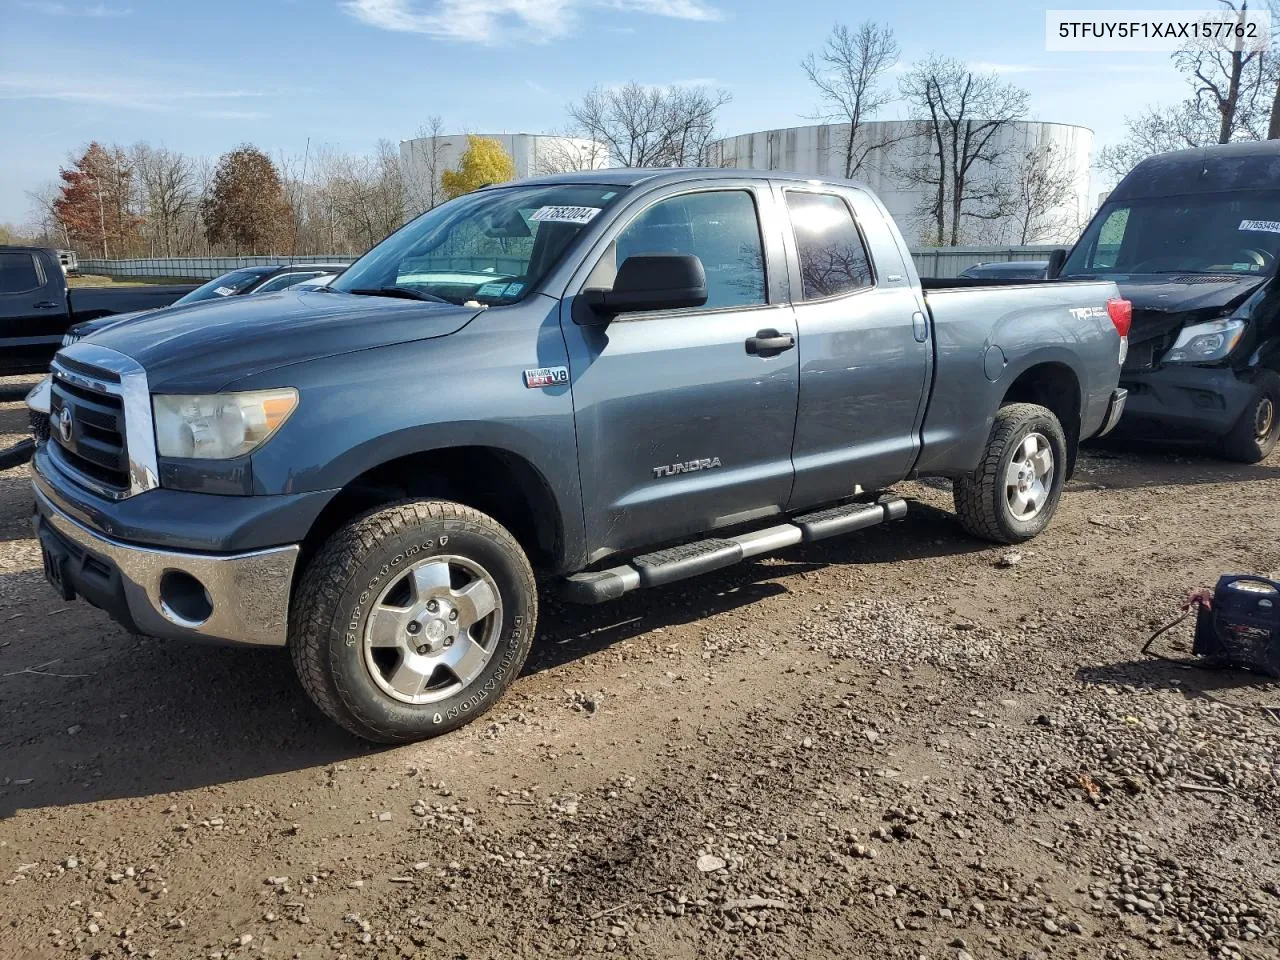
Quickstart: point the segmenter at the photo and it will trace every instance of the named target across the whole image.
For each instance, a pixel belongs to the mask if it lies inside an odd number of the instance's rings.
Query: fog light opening
[[[212,614],[213,606],[211,598],[207,590],[201,582],[189,574],[182,571],[170,570],[163,574],[160,581],[160,596],[163,613],[170,619],[182,626],[197,627],[206,622]]]

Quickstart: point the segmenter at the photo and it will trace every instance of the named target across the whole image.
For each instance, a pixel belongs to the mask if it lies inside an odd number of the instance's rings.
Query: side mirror
[[[703,306],[708,298],[705,272],[699,257],[687,254],[637,254],[627,258],[619,268],[612,289],[585,289],[582,294],[595,313],[603,315]]]
[[[1064,248],[1058,248],[1050,251],[1046,274],[1046,279],[1055,279],[1059,276],[1067,258],[1069,251]]]

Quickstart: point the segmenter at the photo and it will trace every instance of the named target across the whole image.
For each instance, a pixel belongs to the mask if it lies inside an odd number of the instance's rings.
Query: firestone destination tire
[[[999,543],[1011,544],[1026,541],[1038,535],[1050,522],[1058,506],[1065,480],[1067,450],[1064,431],[1057,417],[1045,407],[1028,403],[1014,403],[1002,407],[995,418],[985,454],[977,470],[954,483],[954,501],[958,517],[965,530],[975,536]]]
[[[489,709],[519,674],[535,634],[537,597],[533,571],[521,547],[499,523],[481,512],[453,502],[420,500],[394,504],[358,518],[332,535],[307,566],[292,605],[289,643],[295,668],[306,692],[327,716],[356,736],[379,743],[400,743],[432,737],[460,727]]]

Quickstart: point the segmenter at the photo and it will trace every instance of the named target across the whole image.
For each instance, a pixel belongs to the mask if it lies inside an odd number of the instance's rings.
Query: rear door
[[[817,185],[778,184],[777,193],[790,221],[786,236],[791,268],[791,285],[799,337],[799,400],[793,459],[797,479],[790,505],[791,510],[853,495],[857,487],[873,490],[903,478],[912,467],[919,445],[918,430],[930,374],[931,346],[924,308],[882,208],[862,191]]]
[[[679,185],[632,202],[594,248],[568,289],[574,294],[589,286],[610,286],[620,262],[636,253],[677,253],[698,255],[706,271],[709,299],[703,307],[621,315],[604,324],[595,321],[572,296],[566,297],[562,325],[569,353],[590,560],[780,512],[789,498],[793,475],[790,460],[796,410],[798,365],[795,347],[752,354],[749,342],[762,335],[795,338],[795,323],[788,300],[780,225],[769,184],[755,181],[714,180],[702,186]]]
[[[66,305],[65,283],[60,267],[31,251],[0,251],[0,368],[14,370],[38,369],[47,364],[60,345],[61,338],[69,323]]]

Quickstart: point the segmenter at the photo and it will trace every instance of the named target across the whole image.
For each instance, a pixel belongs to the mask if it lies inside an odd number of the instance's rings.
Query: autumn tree
[[[732,99],[727,91],[686,86],[652,87],[633,82],[620,87],[596,87],[567,109],[577,136],[605,145],[615,165],[625,167],[657,167],[700,166],[708,164],[708,148],[714,138],[716,113]]]
[[[917,145],[912,163],[900,172],[908,183],[926,188],[928,195],[919,211],[929,225],[928,235],[939,244],[955,246],[962,241],[967,221],[998,220],[1004,215],[1000,177],[1001,135],[1026,114],[1028,95],[1025,90],[1001,80],[996,73],[979,73],[960,60],[936,54],[913,65],[901,82],[901,93],[911,103],[915,119]]]
[[[842,25],[835,25],[820,54],[808,54],[801,63],[802,69],[819,94],[822,106],[813,118],[825,121],[837,121],[846,127],[838,146],[842,159],[843,177],[853,178],[861,172],[870,156],[891,147],[904,138],[899,132],[872,133],[867,121],[894,98],[893,92],[883,81],[898,62],[900,48],[890,27],[866,20],[855,29]]]
[[[252,254],[280,249],[290,242],[294,229],[290,208],[285,198],[278,170],[267,155],[255,147],[246,144],[222,156],[214,172],[211,188],[200,203],[206,235],[210,244],[233,246],[237,252],[247,249]]]
[[[104,258],[128,256],[140,245],[139,228],[143,220],[133,210],[134,165],[120,147],[107,148],[95,141],[68,167],[59,169],[60,193],[53,205],[54,211],[73,245]]]
[[[442,171],[441,179],[444,196],[448,199],[453,199],[490,184],[507,182],[515,178],[514,164],[500,142],[493,138],[472,135],[468,135],[466,149],[460,158],[456,169]]]

